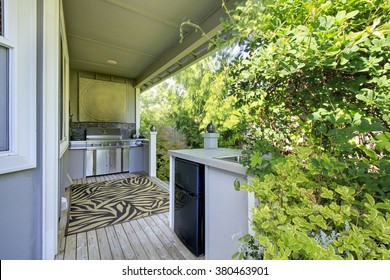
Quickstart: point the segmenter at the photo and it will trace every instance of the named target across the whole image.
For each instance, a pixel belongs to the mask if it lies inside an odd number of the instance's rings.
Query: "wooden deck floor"
[[[59,230],[59,252],[56,259],[61,260],[164,260],[189,259],[191,260],[204,258],[197,258],[185,247],[177,236],[168,226],[168,213],[159,214],[119,224],[68,236],[64,236],[67,219],[67,209],[61,216]],[[93,177],[81,180],[77,180],[73,183],[84,183],[125,178],[135,175],[127,173],[121,173],[121,174]],[[149,178],[162,187],[167,189],[168,185],[160,180],[155,178]],[[69,189],[65,194],[69,197]]]

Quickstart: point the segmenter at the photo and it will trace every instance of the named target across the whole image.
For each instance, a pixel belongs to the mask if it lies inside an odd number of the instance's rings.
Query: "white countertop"
[[[237,149],[219,148],[214,149],[193,149],[173,150],[169,150],[168,154],[174,157],[176,157],[203,164],[209,166],[236,173],[243,175],[246,175],[246,168],[239,163],[231,162],[215,158],[216,157],[230,156],[241,155],[242,150]]]

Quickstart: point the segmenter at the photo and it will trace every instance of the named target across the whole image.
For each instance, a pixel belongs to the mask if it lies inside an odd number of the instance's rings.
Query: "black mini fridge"
[[[178,158],[175,158],[175,199],[174,222],[174,230],[180,239],[193,254],[197,256],[203,255],[205,251],[205,223],[204,182],[204,165]]]

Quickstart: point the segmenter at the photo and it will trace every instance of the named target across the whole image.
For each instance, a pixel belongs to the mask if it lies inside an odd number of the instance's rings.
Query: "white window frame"
[[[37,64],[37,51],[36,47],[37,39],[37,19],[36,0],[4,0],[3,13],[4,19],[4,36],[0,36],[0,44],[9,48],[9,150],[0,152],[0,174],[2,174],[34,168],[36,167],[36,145],[37,137],[36,130],[37,116],[36,112],[37,78],[36,68]]]
[[[64,17],[62,5],[62,2],[60,2],[60,23],[59,21],[60,28],[60,32],[59,39],[61,42],[59,48],[62,47],[62,55],[63,56],[58,59],[62,60],[60,64],[62,68],[62,89],[58,89],[63,91],[62,96],[62,114],[63,112],[62,120],[62,124],[59,124],[59,130],[63,130],[59,132],[59,136],[64,136],[60,140],[60,158],[67,149],[69,145],[69,59],[67,42],[66,37],[66,33]]]

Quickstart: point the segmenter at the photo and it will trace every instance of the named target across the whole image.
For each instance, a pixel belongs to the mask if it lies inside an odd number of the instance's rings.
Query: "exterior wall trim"
[[[43,12],[42,40],[43,38],[42,49],[43,62],[42,69],[43,104],[42,113],[42,186],[42,205],[42,259],[53,260],[57,254],[58,240],[58,203],[59,169],[59,126],[58,107],[59,65],[59,10],[60,0],[41,0]]]

